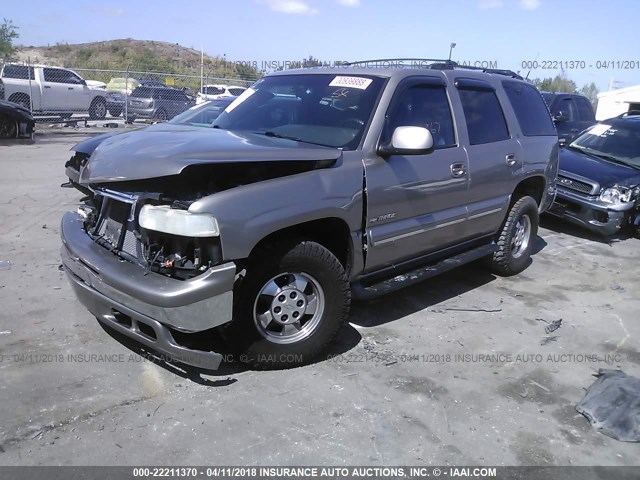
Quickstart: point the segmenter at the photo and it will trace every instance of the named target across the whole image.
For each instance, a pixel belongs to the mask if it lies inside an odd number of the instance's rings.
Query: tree
[[[573,93],[577,90],[577,86],[575,82],[567,78],[563,71],[563,73],[557,75],[553,78],[546,78],[542,80],[538,79],[533,80],[534,85],[542,91],[566,93]]]
[[[593,81],[591,84],[586,84],[580,89],[580,93],[588,98],[591,102],[595,111],[597,107],[598,99],[597,97],[599,90]]]
[[[0,58],[10,58],[14,51],[13,41],[20,36],[17,32],[18,27],[15,26],[12,21],[5,18],[3,18],[3,22],[0,26]]]

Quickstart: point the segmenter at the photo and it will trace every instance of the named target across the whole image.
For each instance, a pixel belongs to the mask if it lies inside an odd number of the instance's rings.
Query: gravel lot
[[[638,444],[624,444],[596,432],[574,408],[600,368],[619,368],[640,378],[640,353],[638,239],[619,237],[608,244],[556,221],[545,220],[537,238],[537,252],[529,269],[515,278],[496,278],[475,264],[369,303],[356,304],[330,359],[289,371],[258,372],[230,365],[215,374],[188,372],[149,361],[112,338],[75,299],[59,264],[59,221],[64,211],[75,208],[81,194],[61,187],[69,148],[83,136],[50,133],[29,141],[0,145],[0,263],[0,280],[0,465],[247,465],[341,465],[639,465]],[[562,326],[549,336],[543,331],[547,323],[562,318]]]

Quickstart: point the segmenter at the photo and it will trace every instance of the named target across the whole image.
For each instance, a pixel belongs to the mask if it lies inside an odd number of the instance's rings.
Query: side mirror
[[[393,155],[419,155],[432,153],[434,144],[433,137],[430,131],[426,128],[415,126],[399,126],[394,131],[390,142],[379,146],[378,150],[378,154],[383,157],[387,157]]]
[[[562,123],[563,122],[568,121],[569,118],[566,116],[564,112],[560,111],[559,111],[553,116],[553,120],[558,123]]]

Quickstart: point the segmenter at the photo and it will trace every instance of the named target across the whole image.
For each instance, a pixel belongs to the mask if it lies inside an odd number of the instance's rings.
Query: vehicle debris
[[[545,328],[545,333],[549,334],[560,328],[560,327],[562,323],[562,319],[559,319],[548,324]]]
[[[576,410],[587,418],[595,429],[604,434],[619,441],[632,442],[640,442],[640,379],[629,375],[620,370],[600,369],[596,375],[597,379],[588,389],[582,401],[576,406]]]

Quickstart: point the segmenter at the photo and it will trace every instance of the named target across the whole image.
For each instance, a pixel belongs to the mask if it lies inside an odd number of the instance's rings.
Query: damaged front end
[[[217,369],[223,357],[212,350],[212,345],[202,345],[203,333],[212,331],[232,320],[234,288],[245,259],[226,258],[222,239],[224,227],[214,213],[197,211],[191,208],[198,201],[222,192],[251,184],[303,173],[333,165],[341,152],[335,150],[312,147],[298,150],[296,155],[287,150],[252,146],[239,161],[211,158],[204,160],[190,160],[191,155],[163,154],[154,142],[138,149],[127,147],[127,142],[139,137],[122,134],[116,139],[107,139],[102,143],[92,140],[78,145],[66,166],[69,184],[85,194],[76,212],[69,212],[63,217],[61,232],[63,243],[61,254],[66,273],[78,299],[104,324],[173,361],[206,369]],[[305,161],[277,160],[288,155]],[[150,156],[146,162],[141,158],[143,149]]]

